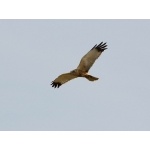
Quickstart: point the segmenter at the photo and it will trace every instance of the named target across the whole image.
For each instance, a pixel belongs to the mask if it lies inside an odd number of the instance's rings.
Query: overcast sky
[[[86,130],[98,131],[125,130],[150,130],[150,42],[150,20],[0,20],[0,130],[56,130],[77,130],[81,131]],[[92,82],[82,78],[75,79],[65,84],[58,89],[51,88],[50,84],[58,75],[67,72],[76,68],[81,59],[95,44],[99,44],[102,41],[107,42],[108,48],[95,63],[88,74],[101,78],[98,81]]]

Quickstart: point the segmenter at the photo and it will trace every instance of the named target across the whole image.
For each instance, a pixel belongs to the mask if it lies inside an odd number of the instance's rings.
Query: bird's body
[[[78,69],[76,69],[70,72],[70,73],[76,76],[80,77],[84,77],[91,81],[97,80],[99,79],[90,75],[88,75],[88,72]],[[92,77],[93,77],[93,78],[92,79]]]
[[[91,68],[95,61],[101,54],[106,48],[107,50],[106,46],[107,47],[106,43],[101,42],[98,46],[96,44],[86,55],[85,54],[82,58],[77,68],[68,73],[63,74],[59,76],[51,83],[52,87],[58,87],[58,88],[63,84],[75,78],[79,77],[83,77],[89,80],[89,81],[93,81],[98,80],[98,78],[90,75],[88,73],[89,69]]]

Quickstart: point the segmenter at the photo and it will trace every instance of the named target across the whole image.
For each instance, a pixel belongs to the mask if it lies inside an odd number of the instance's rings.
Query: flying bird
[[[56,88],[56,87],[58,88],[63,84],[69,81],[78,77],[83,77],[89,80],[90,81],[94,81],[100,79],[98,78],[88,74],[89,69],[91,68],[95,61],[101,54],[106,48],[107,50],[106,46],[107,47],[106,43],[101,42],[98,46],[97,43],[87,54],[83,56],[77,68],[73,70],[68,73],[61,74],[61,75],[57,77],[54,81],[51,82],[52,87]]]

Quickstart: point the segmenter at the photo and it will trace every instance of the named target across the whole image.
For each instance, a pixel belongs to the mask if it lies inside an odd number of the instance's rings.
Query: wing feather
[[[63,84],[73,79],[79,77],[75,75],[70,73],[64,73],[66,74],[62,74],[59,76],[53,81],[52,80],[51,86],[52,84],[52,87],[56,88],[57,87],[58,88]]]
[[[80,62],[78,67],[76,68],[83,71],[88,72],[90,68],[91,68],[95,61],[101,54],[106,48],[107,50],[106,46],[107,47],[106,43],[101,42],[98,46],[96,45],[85,55],[83,56]]]

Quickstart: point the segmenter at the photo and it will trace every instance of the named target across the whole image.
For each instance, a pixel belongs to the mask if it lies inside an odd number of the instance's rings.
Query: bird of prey
[[[87,54],[83,56],[77,68],[76,69],[71,71],[72,72],[62,74],[55,79],[55,80],[51,82],[52,87],[56,88],[56,87],[58,88],[63,84],[69,81],[78,77],[83,77],[89,80],[89,81],[93,81],[98,80],[98,78],[88,74],[89,69],[91,68],[95,61],[101,54],[106,48],[107,50],[106,46],[107,47],[106,43],[101,42],[98,46],[97,43]]]

